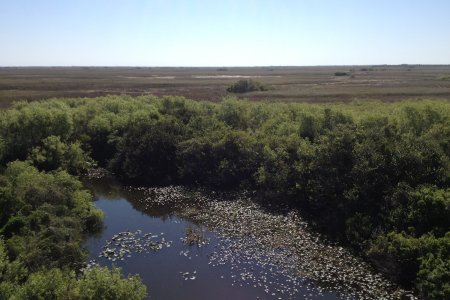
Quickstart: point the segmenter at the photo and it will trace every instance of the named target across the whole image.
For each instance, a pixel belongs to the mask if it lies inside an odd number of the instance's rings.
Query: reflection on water
[[[250,261],[237,261],[231,263],[216,263],[221,259],[213,255],[218,246],[223,248],[227,239],[201,225],[182,218],[168,208],[155,209],[150,211],[139,206],[138,198],[142,196],[138,191],[130,192],[111,182],[99,181],[87,183],[94,193],[96,198],[96,206],[105,212],[104,230],[98,235],[89,239],[86,245],[90,254],[90,259],[95,259],[99,264],[108,266],[115,265],[121,267],[125,274],[139,274],[148,288],[149,296],[153,299],[184,299],[188,300],[211,299],[223,300],[238,299],[341,299],[336,293],[322,291],[299,278],[284,276],[279,272],[275,272],[276,266],[255,264]]]

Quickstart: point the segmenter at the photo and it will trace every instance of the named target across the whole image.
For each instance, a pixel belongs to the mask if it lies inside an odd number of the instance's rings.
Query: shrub
[[[42,145],[32,149],[28,157],[28,160],[41,170],[47,171],[56,170],[60,168],[68,171],[72,174],[80,174],[88,169],[91,161],[81,148],[79,142],[68,144],[63,143],[58,136],[50,136],[42,140]]]
[[[227,91],[233,93],[244,93],[256,91],[266,91],[271,90],[274,88],[273,87],[261,83],[257,81],[251,80],[240,80],[227,88]]]
[[[347,72],[336,72],[335,71],[334,76],[349,76],[349,73]]]

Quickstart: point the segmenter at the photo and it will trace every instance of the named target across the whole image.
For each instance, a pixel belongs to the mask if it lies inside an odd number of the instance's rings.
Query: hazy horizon
[[[350,67],[373,66],[375,67],[388,66],[450,66],[450,64],[415,64],[404,63],[400,64],[346,64],[324,65],[241,65],[237,66],[229,65],[217,65],[203,66],[199,65],[171,66],[160,65],[162,66],[154,65],[0,65],[0,68],[301,68],[306,67],[304,68],[312,67],[310,68],[321,67]]]
[[[450,65],[450,1],[440,0],[433,1],[411,0],[364,2],[355,0],[293,1],[254,0],[194,1],[132,0],[126,2],[101,0],[64,2],[53,0],[32,1],[28,0],[7,1],[0,0],[0,66],[5,67],[181,67],[248,67],[271,66],[355,66],[378,65]]]

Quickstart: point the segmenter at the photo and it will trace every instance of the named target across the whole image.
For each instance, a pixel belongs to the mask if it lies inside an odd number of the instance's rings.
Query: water
[[[90,254],[90,259],[94,259],[101,265],[110,266],[114,265],[122,268],[124,274],[139,274],[148,289],[150,299],[163,299],[167,300],[178,299],[190,300],[209,299],[221,300],[236,299],[342,299],[346,297],[333,292],[325,291],[317,287],[312,283],[302,278],[294,278],[275,272],[276,266],[262,266],[255,264],[251,261],[240,261],[218,265],[212,261],[210,256],[218,247],[223,246],[226,241],[216,232],[211,231],[201,224],[196,224],[179,216],[174,212],[167,210],[144,211],[137,200],[138,194],[123,189],[116,184],[109,182],[90,182],[89,185],[95,196],[96,200],[95,205],[105,213],[104,230],[97,235],[88,239],[86,246]],[[131,257],[124,256],[124,260],[111,261],[104,257],[98,257],[107,241],[122,232],[136,233],[138,237],[150,233],[156,236],[155,241],[163,238],[167,241],[171,241],[170,247],[163,246],[161,250],[138,253],[131,253]],[[210,244],[201,247],[185,245],[181,239],[186,237],[186,233],[189,228],[201,233]]]

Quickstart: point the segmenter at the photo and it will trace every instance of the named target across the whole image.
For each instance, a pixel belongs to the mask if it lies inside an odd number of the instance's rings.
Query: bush
[[[251,80],[240,80],[227,88],[227,91],[233,93],[244,93],[256,91],[266,91],[271,90],[274,88],[273,87],[261,83],[257,81]]]
[[[124,278],[118,269],[96,268],[86,271],[79,277],[75,277],[75,271],[79,271],[87,255],[82,245],[86,234],[98,230],[101,226],[102,212],[93,206],[91,193],[81,189],[81,183],[64,171],[48,173],[40,172],[28,162],[16,161],[8,164],[0,180],[0,299],[119,299],[143,299],[146,295],[146,288],[137,276]]]
[[[124,278],[121,274],[120,269],[116,268],[109,270],[106,268],[101,268],[97,267],[85,272],[78,282],[79,299],[87,300],[108,299],[123,299],[136,300],[145,298],[147,294],[147,290],[138,276],[129,276],[128,278]]]
[[[349,73],[347,72],[336,72],[335,71],[334,76],[349,76]]]
[[[450,295],[450,288],[449,284],[450,274],[449,261],[450,249],[450,232],[443,237],[437,238],[432,235],[424,235],[418,238],[413,237],[402,233],[390,232],[389,234],[378,237],[372,244],[369,253],[372,258],[379,267],[386,268],[396,279],[400,279],[404,283],[414,282],[416,286],[427,299],[447,299]]]
[[[41,170],[47,171],[56,170],[59,168],[66,170],[72,174],[80,174],[86,171],[91,166],[91,160],[81,148],[79,142],[68,144],[63,143],[58,136],[49,136],[43,140],[41,145],[32,149],[28,157],[29,160],[37,167]]]
[[[179,120],[171,116],[168,116],[156,121],[150,120],[143,121],[128,128],[125,132],[122,137],[118,138],[117,151],[109,166],[118,174],[128,179],[144,179],[151,180],[158,183],[167,183],[177,179],[177,168],[176,153],[178,145],[182,139],[186,139],[185,126]]]
[[[123,277],[118,268],[109,269],[104,267],[95,267],[86,271],[78,278],[75,276],[75,272],[65,269],[61,269],[55,268],[36,272],[30,275],[26,281],[22,284],[19,282],[4,282],[0,283],[0,299],[22,299],[55,300],[69,299],[80,300],[101,300],[114,299],[121,300],[126,299],[135,300],[144,299],[147,294],[145,286],[137,276]]]
[[[81,188],[81,183],[64,171],[49,173],[40,172],[28,163],[17,161],[9,164],[4,173],[0,178],[0,229],[0,233],[7,238],[6,243],[13,258],[20,258],[24,265],[31,271],[36,270],[43,266],[50,267],[77,266],[81,264],[84,258],[84,253],[81,246],[85,233],[96,231],[100,226],[102,215],[100,211],[93,206],[91,194]]]

